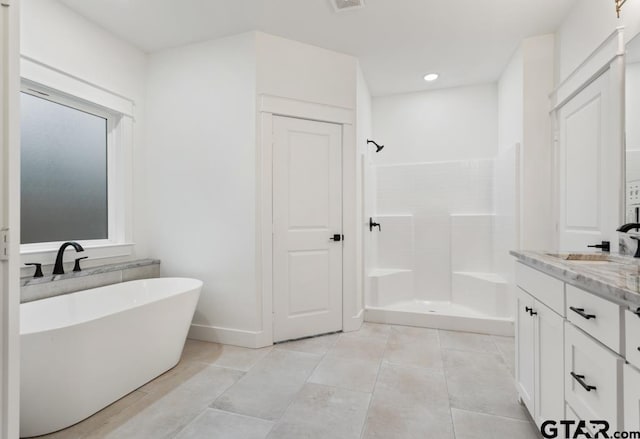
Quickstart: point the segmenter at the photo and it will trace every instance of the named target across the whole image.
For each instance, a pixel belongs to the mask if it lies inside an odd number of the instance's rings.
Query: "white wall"
[[[553,241],[552,224],[551,177],[552,161],[551,150],[552,146],[549,95],[553,89],[554,61],[554,35],[543,35],[523,40],[504,70],[498,83],[499,105],[499,152],[494,161],[493,188],[494,215],[493,222],[493,270],[507,280],[510,292],[509,297],[513,300],[514,284],[513,259],[508,252],[515,249],[545,250],[551,249]]]
[[[497,118],[498,96],[495,84],[480,85],[375,98],[373,105],[373,123],[375,140],[386,145],[385,150],[373,158],[377,164],[390,164],[490,158],[496,154],[498,141],[497,130]]]
[[[146,245],[148,238],[145,226],[146,210],[144,206],[145,195],[142,190],[145,179],[144,150],[142,135],[144,129],[145,89],[147,56],[139,50],[102,29],[74,12],[55,0],[21,0],[21,54],[93,84],[131,99],[135,102],[134,114],[135,120],[133,131],[134,192],[133,205],[133,238],[136,243],[132,257],[148,257]]]
[[[509,259],[505,259],[503,253],[510,249],[523,248],[533,250],[551,249],[553,245],[551,180],[552,174],[552,142],[549,95],[554,88],[554,35],[545,35],[525,39],[511,58],[498,83],[499,105],[499,154],[496,159],[496,220],[508,229],[508,238],[503,235],[495,235],[498,242],[494,243],[495,258],[498,264],[495,268],[500,272],[510,272]],[[509,224],[515,220],[519,224]]]
[[[522,42],[523,58],[523,129],[521,182],[520,195],[521,205],[520,219],[521,247],[531,250],[541,250],[553,248],[553,223],[550,219],[553,211],[552,200],[552,129],[551,125],[549,97],[554,87],[554,50],[555,40],[554,35],[545,35],[526,39]]]
[[[102,29],[55,0],[21,0],[21,54],[29,56],[47,64],[57,67],[78,77],[138,100],[144,96],[144,88],[146,57],[144,53]]]
[[[556,55],[556,83],[558,84],[568,77],[618,26],[625,26],[625,39],[628,41],[640,32],[640,2],[629,1],[624,5],[620,19],[616,19],[614,1],[606,1],[582,0],[576,2],[574,7],[556,33],[557,42]]]
[[[517,144],[521,144],[523,139],[523,135],[524,79],[524,65],[522,49],[520,45],[513,55],[498,81],[499,139],[498,147],[500,152],[507,150]]]
[[[493,252],[494,270],[512,282],[513,274],[513,261],[508,251],[520,248],[519,214],[520,210],[519,200],[520,196],[520,156],[524,130],[524,56],[522,46],[519,46],[503,72],[498,83],[499,117],[499,151],[494,164],[494,177],[493,194],[495,215],[494,220],[494,230],[500,232],[493,235]]]
[[[257,76],[257,93],[288,98],[350,109],[356,109],[356,99],[357,61],[354,57],[264,33],[256,32],[257,47],[256,51],[258,71]]]
[[[162,260],[163,275],[193,276],[205,282],[190,335],[196,338],[254,347],[270,343],[271,315],[262,281],[262,144],[257,130],[263,96],[285,98],[285,102],[305,102],[352,111],[356,123],[356,92],[364,102],[363,113],[357,115],[363,130],[359,135],[366,136],[368,92],[364,83],[357,84],[357,62],[354,58],[258,32],[252,32],[231,37],[158,52],[149,56],[148,95],[147,165],[148,169],[147,204],[150,212],[147,222],[151,239],[149,243],[150,254]],[[362,278],[357,274],[362,265],[362,243],[355,226],[363,214],[357,207],[360,186],[355,133],[354,126],[344,131],[343,165],[348,171],[345,182],[344,234],[352,238],[345,245],[345,260],[344,293],[349,299],[344,313],[350,319],[362,309]],[[354,327],[358,328],[361,318],[353,320]]]
[[[162,275],[191,276],[203,280],[204,285],[194,322],[208,332],[217,331],[224,336],[226,327],[237,332],[257,333],[262,330],[256,275],[256,45],[254,32],[159,52],[149,56],[148,93],[146,142],[148,147],[145,163],[149,180],[146,189],[149,214],[146,222],[150,237],[149,253],[162,260]]]

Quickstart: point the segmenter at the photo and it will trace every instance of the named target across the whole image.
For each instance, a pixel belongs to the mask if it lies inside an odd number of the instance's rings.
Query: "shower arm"
[[[376,147],[376,153],[380,152],[384,147],[384,145],[380,145],[376,142],[368,139],[367,142],[367,144],[373,143]]]

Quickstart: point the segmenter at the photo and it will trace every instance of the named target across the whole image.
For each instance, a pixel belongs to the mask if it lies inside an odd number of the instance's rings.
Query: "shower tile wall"
[[[469,160],[471,161],[440,162],[376,167],[377,183],[377,214],[381,216],[410,214],[414,216],[415,244],[414,242],[416,299],[427,300],[450,300],[451,292],[451,269],[450,214],[493,214],[493,160]]]
[[[379,232],[375,233],[377,237],[377,249],[381,249],[377,257],[378,268],[393,269],[408,269],[413,270],[415,261],[414,242],[414,224],[412,215],[391,216],[377,215],[376,219],[379,223],[384,224],[384,228]]]

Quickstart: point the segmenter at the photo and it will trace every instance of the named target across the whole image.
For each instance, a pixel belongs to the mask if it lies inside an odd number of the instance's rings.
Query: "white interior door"
[[[342,126],[333,124],[285,117],[274,117],[273,125],[273,302],[274,342],[298,338],[341,330],[342,326],[342,150]],[[340,240],[333,240],[335,234]]]
[[[562,251],[587,250],[587,245],[596,244],[603,240],[614,241],[616,227],[620,226],[621,216],[622,147],[619,132],[620,121],[615,120],[617,113],[616,108],[618,104],[611,86],[610,78],[613,73],[609,70],[589,85],[560,109],[558,113],[559,135],[558,139],[559,199],[558,247]]]

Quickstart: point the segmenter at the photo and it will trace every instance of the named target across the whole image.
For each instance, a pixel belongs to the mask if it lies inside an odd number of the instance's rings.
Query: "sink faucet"
[[[640,223],[628,223],[621,226],[616,230],[619,232],[626,233],[630,231],[632,229],[636,229],[640,230]]]
[[[66,248],[72,245],[77,252],[83,252],[84,248],[79,244],[75,242],[64,242],[60,247],[58,251],[53,272],[53,275],[64,274],[63,261],[63,255]]]
[[[617,229],[618,232],[627,233],[631,230],[634,229],[640,230],[640,223],[628,223],[621,226]],[[631,239],[638,241],[638,245],[635,253],[634,258],[640,258],[640,238],[639,238],[635,236],[631,236]]]

